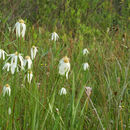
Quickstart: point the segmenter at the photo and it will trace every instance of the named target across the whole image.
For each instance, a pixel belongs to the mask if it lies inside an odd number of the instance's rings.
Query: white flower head
[[[10,54],[8,60],[7,58],[7,62],[10,58],[11,60],[11,67],[10,65],[11,69],[11,73],[14,74],[16,68],[18,72],[18,61],[19,59],[20,63],[19,67],[22,69],[24,69],[24,60],[21,54],[17,52],[13,53],[15,54]]]
[[[85,87],[87,96],[90,97],[90,96],[92,92],[92,88],[90,87]]]
[[[6,68],[8,72],[9,72],[11,65],[10,63],[5,63],[5,64],[2,69],[5,70]]]
[[[16,36],[18,37],[22,36],[23,38],[25,36],[26,26],[24,22],[24,20],[20,19],[15,25],[14,30],[16,27]]]
[[[0,59],[3,58],[1,59],[5,60],[5,55],[8,55],[4,50],[0,49]]]
[[[66,73],[66,77],[68,80],[68,74],[70,70],[70,65],[69,58],[66,56],[62,58],[59,63],[59,74],[61,75],[65,75]]]
[[[60,92],[58,93],[61,95],[66,95],[67,93],[67,92],[65,88],[61,88]]]
[[[3,96],[5,96],[6,92],[10,97],[11,93],[11,89],[9,85],[10,84],[6,84],[3,88]]]
[[[31,69],[32,64],[32,60],[31,60],[30,56],[26,56],[25,58],[24,65],[25,67],[27,63],[28,66],[28,69]]]
[[[86,48],[84,49],[83,50],[83,55],[85,55],[89,54],[89,52],[87,48]]]
[[[32,71],[28,71],[27,76],[28,83],[31,84],[31,83],[33,76],[33,75]]]
[[[53,32],[51,36],[51,40],[54,41],[52,40],[56,41],[60,38],[59,37],[57,33],[55,32]]]
[[[33,60],[36,56],[37,50],[38,52],[37,47],[33,46],[32,46],[31,51],[31,59]]]
[[[89,65],[86,61],[86,63],[83,63],[83,68],[85,72],[88,68],[89,71]]]

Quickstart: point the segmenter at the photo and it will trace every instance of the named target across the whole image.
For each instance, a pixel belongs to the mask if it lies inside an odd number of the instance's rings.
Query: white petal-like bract
[[[67,93],[67,92],[65,88],[61,88],[60,92],[58,93],[61,95],[66,95]]]
[[[16,23],[14,29],[16,29],[16,36],[18,37],[22,36],[23,38],[25,36],[26,28],[26,24],[25,26],[24,20],[21,19],[17,22]]]
[[[5,55],[7,55],[7,54],[4,50],[0,49],[0,59],[3,58],[1,59],[5,60]]]
[[[83,68],[85,72],[88,68],[89,71],[89,64],[87,62],[83,64]]]
[[[11,108],[9,106],[8,113],[10,116],[11,114]]]
[[[53,41],[57,41],[59,38],[58,34],[55,32],[53,32],[51,36],[51,40]]]
[[[27,79],[29,83],[30,84],[32,80],[33,76],[32,70],[31,72],[30,70],[27,74]]]
[[[11,66],[11,64],[9,63],[5,63],[5,64],[2,69],[5,70],[6,68],[8,72],[9,71]]]
[[[10,63],[11,73],[14,74],[15,72],[15,70],[16,68],[18,73],[19,71],[18,72],[19,68],[20,67],[23,71],[24,67],[24,58],[21,56],[23,55],[17,52],[13,53],[15,54],[9,54],[9,58],[5,61],[9,61],[7,60],[11,59],[11,65]],[[19,65],[19,63],[20,63],[20,64]]]
[[[5,96],[6,92],[8,96],[9,95],[10,97],[11,93],[11,89],[9,85],[10,84],[6,84],[3,88],[3,96]]]
[[[87,48],[86,48],[84,49],[83,50],[83,55],[85,55],[89,54],[89,52]]]
[[[28,67],[28,69],[31,69],[32,65],[32,61],[30,57],[31,56],[26,56],[24,61],[24,65],[25,67],[27,63]]]
[[[33,60],[36,56],[37,50],[38,52],[37,47],[33,46],[32,46],[31,51],[31,59]]]
[[[59,74],[61,75],[65,75],[66,73],[66,77],[68,80],[68,74],[70,70],[70,67],[69,58],[66,56],[62,58],[59,63]]]
[[[21,23],[22,29],[21,34],[23,38],[25,35],[26,29],[26,25],[23,23]]]

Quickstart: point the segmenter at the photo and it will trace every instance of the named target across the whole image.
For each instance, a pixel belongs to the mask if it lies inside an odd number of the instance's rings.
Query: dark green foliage
[[[127,0],[97,0],[49,0],[15,0],[7,1],[9,0],[5,0],[0,2],[0,19],[3,24],[8,23],[9,25],[12,24],[19,18],[27,19],[33,24],[43,25],[50,29],[54,29],[54,27],[61,28],[64,24],[64,26],[68,32],[68,30],[72,30],[75,32],[79,31],[82,26],[91,26],[91,28],[97,28],[100,26],[103,28],[111,27],[116,25],[123,26],[125,22],[127,25],[128,21],[128,20],[130,4]]]

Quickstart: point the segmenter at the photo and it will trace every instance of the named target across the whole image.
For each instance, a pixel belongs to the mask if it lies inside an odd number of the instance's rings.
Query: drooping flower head
[[[83,68],[85,72],[88,68],[89,71],[89,65],[86,61],[86,63],[83,63]]]
[[[66,56],[62,58],[59,63],[59,74],[61,75],[65,75],[66,73],[66,77],[68,80],[68,74],[70,70],[70,65],[69,58]]]
[[[56,41],[60,38],[59,37],[57,33],[55,32],[53,32],[51,36],[51,40],[54,41],[52,40]]]
[[[61,88],[60,92],[58,93],[61,95],[66,95],[67,93],[67,92],[65,88]]]
[[[3,58],[1,59],[5,60],[5,55],[8,55],[4,50],[0,49],[0,59]]]
[[[27,63],[28,66],[28,69],[31,69],[32,64],[32,60],[31,60],[30,56],[26,56],[25,58],[24,65],[25,67]]]
[[[10,97],[11,93],[11,89],[9,84],[6,84],[3,88],[3,96],[5,96],[6,92]]]
[[[89,54],[89,52],[87,48],[84,48],[83,51],[83,55],[85,55]]]
[[[14,28],[16,28],[16,36],[18,37],[22,36],[23,38],[25,36],[26,26],[23,19],[21,19],[16,23]]]
[[[36,56],[37,50],[38,52],[37,47],[33,46],[32,46],[31,51],[31,59],[33,60]]]
[[[33,76],[33,75],[32,71],[28,71],[27,76],[28,83],[31,84],[31,83]]]
[[[5,70],[6,68],[8,72],[9,71],[11,66],[11,64],[9,63],[5,63],[5,64],[2,69]]]
[[[23,55],[17,52],[13,53],[15,54],[9,54],[9,59],[8,57],[7,62],[10,58],[11,60],[11,65],[10,63],[11,73],[14,74],[16,68],[18,73],[19,69],[19,66],[23,71],[24,67],[24,60],[22,56]],[[9,68],[9,63],[8,66]],[[20,63],[20,64],[19,65],[19,63]]]

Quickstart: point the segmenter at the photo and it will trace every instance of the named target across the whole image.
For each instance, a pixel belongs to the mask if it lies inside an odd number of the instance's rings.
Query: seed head
[[[34,45],[32,47],[33,49],[36,48]]]
[[[24,21],[25,20],[21,19],[20,18],[19,23],[24,23]]]
[[[4,85],[7,87],[10,87],[9,84]]]
[[[25,58],[26,60],[30,59],[30,56],[26,56]]]
[[[15,55],[18,55],[18,52],[16,50]]]
[[[63,60],[65,63],[69,63],[69,59],[66,55],[63,59]]]

